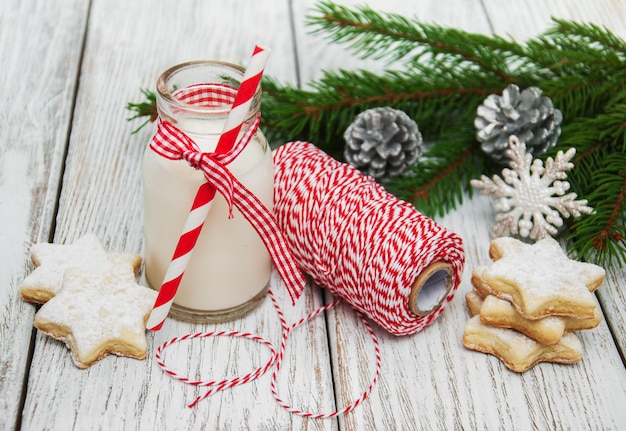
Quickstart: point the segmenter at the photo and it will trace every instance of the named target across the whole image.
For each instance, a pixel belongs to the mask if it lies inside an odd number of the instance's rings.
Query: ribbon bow
[[[161,156],[171,160],[185,160],[190,166],[203,172],[207,182],[200,187],[210,187],[220,193],[227,203],[229,210],[229,218],[231,218],[233,206],[237,208],[258,233],[265,245],[272,259],[277,270],[284,282],[294,305],[304,289],[305,280],[290,250],[282,233],[272,215],[262,202],[239,181],[226,166],[238,156],[255,134],[261,117],[257,117],[255,121],[241,139],[226,153],[210,153],[202,152],[194,141],[171,123],[160,119],[157,130],[150,144],[150,148]]]

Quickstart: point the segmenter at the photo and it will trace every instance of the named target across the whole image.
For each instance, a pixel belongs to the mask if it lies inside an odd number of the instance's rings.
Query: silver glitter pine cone
[[[488,96],[478,108],[475,123],[477,131],[477,138],[484,152],[498,162],[505,164],[509,162],[504,153],[509,147],[509,137],[513,135],[526,144],[527,152],[532,153],[533,157],[537,157],[556,145],[561,132],[562,112],[555,108],[550,98],[542,95],[542,90],[536,87],[529,87],[520,92],[518,86],[511,84],[503,90],[502,96],[494,94]]]
[[[405,112],[389,107],[378,107],[364,111],[356,116],[353,122],[344,133],[344,137],[346,144],[344,148],[344,156],[347,162],[358,169],[363,173],[383,182],[390,177],[399,175],[405,172],[407,167],[416,163],[423,150],[423,139],[416,123]]]

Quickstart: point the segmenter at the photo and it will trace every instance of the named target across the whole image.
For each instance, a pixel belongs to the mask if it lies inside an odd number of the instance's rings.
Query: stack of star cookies
[[[593,293],[603,283],[605,272],[600,266],[571,260],[565,255],[560,245],[553,238],[546,238],[532,245],[510,238],[503,237],[491,241],[489,253],[493,263],[475,268],[472,273],[472,284],[475,289],[466,295],[467,306],[472,317],[465,325],[463,344],[470,349],[495,355],[510,369],[517,372],[523,372],[540,362],[575,363],[582,359],[582,346],[574,331],[596,328],[602,318]]]

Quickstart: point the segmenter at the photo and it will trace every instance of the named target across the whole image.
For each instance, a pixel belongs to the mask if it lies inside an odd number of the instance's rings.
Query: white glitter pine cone
[[[392,176],[396,176],[405,172],[407,167],[416,163],[423,151],[423,139],[416,123],[405,112],[389,107],[379,107],[366,110],[359,114],[345,132],[344,137],[346,144],[344,148],[344,156],[347,162],[357,168],[363,173],[372,177],[381,182]]]
[[[505,152],[509,147],[509,137],[513,135],[526,145],[527,151],[536,157],[555,146],[561,132],[562,112],[555,108],[550,98],[542,95],[542,90],[536,87],[529,87],[520,92],[518,86],[512,84],[503,90],[502,96],[494,94],[488,96],[478,108],[475,123],[477,131],[477,138],[484,152],[495,160],[506,165],[508,161]]]

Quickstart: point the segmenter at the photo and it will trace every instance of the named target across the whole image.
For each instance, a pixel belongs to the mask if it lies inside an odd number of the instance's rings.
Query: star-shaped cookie
[[[593,319],[596,314],[596,301],[592,294],[603,282],[605,273],[604,269],[596,265],[571,260],[566,256],[558,242],[551,238],[544,239],[532,245],[523,243],[513,238],[504,237],[491,240],[490,254],[495,262],[487,266],[475,267],[472,276],[472,283],[487,289],[488,293],[512,303],[521,315],[529,319],[537,319],[550,315],[570,316],[580,319]]]
[[[470,291],[466,296],[466,301],[472,316],[479,315],[482,323],[498,327],[514,329],[542,344],[547,345],[556,344],[566,332],[596,328],[602,320],[602,315],[598,307],[595,308],[595,314],[593,319],[580,319],[564,316],[549,316],[539,319],[526,319],[518,313],[510,302],[498,298],[492,295],[488,295],[483,299],[477,291]]]
[[[71,350],[74,363],[80,368],[85,368],[108,354],[112,354],[140,359],[146,356],[146,345],[145,324],[156,298],[157,292],[136,283],[134,275],[123,266],[112,266],[107,272],[89,273],[77,268],[70,268],[65,271],[62,290],[42,306],[35,316],[35,327],[42,332],[65,342]]]
[[[576,363],[582,359],[582,345],[579,339],[572,333],[567,333],[554,345],[543,345],[514,330],[495,327],[481,323],[480,316],[475,316],[467,321],[464,331],[463,343],[467,348],[496,356],[510,369],[517,372],[524,372],[540,362]]]
[[[130,272],[136,275],[141,263],[141,257],[134,254],[108,254],[95,234],[87,234],[72,244],[67,245],[46,243],[37,243],[31,247],[31,258],[36,267],[34,271],[24,279],[20,287],[20,294],[23,300],[40,303],[45,303],[61,291],[64,272],[69,268],[77,268],[91,274],[106,272],[113,265],[126,264]]]

